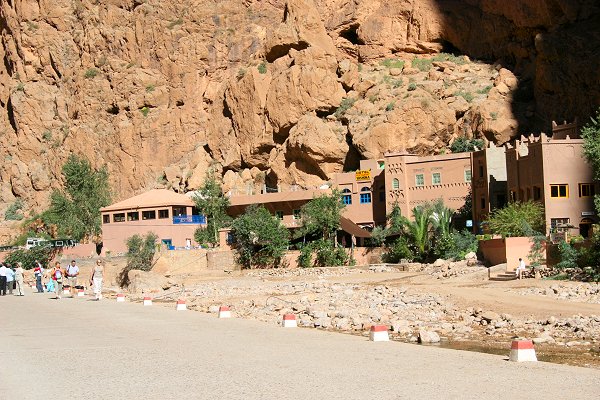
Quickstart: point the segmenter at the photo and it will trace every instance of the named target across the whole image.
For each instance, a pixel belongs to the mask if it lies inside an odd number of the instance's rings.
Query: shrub
[[[491,115],[492,120],[495,120],[493,121],[497,120],[498,116],[498,113],[496,112],[490,112],[490,117]]]
[[[23,92],[24,90],[24,84],[21,82],[19,82],[16,87],[16,91],[20,91]]]
[[[474,97],[472,93],[463,91],[464,90],[461,90],[453,94],[457,97],[459,96],[464,98],[469,103],[473,101]]]
[[[123,287],[129,285],[128,271],[135,270],[150,271],[154,265],[154,257],[156,250],[156,241],[159,237],[151,231],[146,236],[134,235],[128,238],[126,242],[128,250],[126,255],[127,259],[127,264],[120,273],[118,278],[120,286]]]
[[[476,236],[467,230],[461,232],[454,231],[449,234],[444,236],[438,241],[437,240],[434,246],[434,253],[439,257],[444,259],[457,261],[458,260],[463,260],[468,253],[473,252],[477,253],[478,247],[478,240]]]
[[[151,84],[150,84],[148,85],[147,85],[145,89],[147,90],[145,91],[149,93],[154,91],[155,89],[155,85]]]
[[[300,253],[298,257],[297,262],[300,267],[306,268],[311,267],[313,266],[312,259],[313,259],[312,252],[313,250],[309,243],[306,245],[302,245],[300,248]]]
[[[47,142],[51,140],[52,138],[52,132],[48,130],[45,130],[42,135],[42,139]]]
[[[349,109],[353,106],[357,99],[353,98],[343,98],[339,106],[334,113],[334,117],[338,118],[342,117],[346,112]]]
[[[242,79],[245,75],[247,71],[243,68],[240,68],[238,71],[236,76],[238,80]]]
[[[5,262],[15,266],[18,262],[22,263],[23,268],[28,270],[35,268],[35,260],[39,261],[42,265],[47,266],[57,252],[57,248],[37,246],[30,249],[19,249],[12,252],[5,258]]]
[[[409,91],[413,91],[417,89],[417,87],[416,83],[412,82],[413,83],[410,83],[407,89]]]
[[[425,72],[430,70],[432,66],[433,59],[423,58],[416,58],[411,61],[411,66],[420,70],[420,71]]]
[[[450,146],[450,151],[453,153],[458,153],[476,151],[484,148],[484,141],[480,139],[469,139],[464,136],[460,136],[454,140]]]
[[[177,19],[172,21],[167,25],[168,29],[172,29],[177,26],[183,24],[183,20],[180,18]]]
[[[144,117],[147,117],[149,113],[150,110],[149,107],[145,106],[141,108],[140,111]]]
[[[542,204],[532,201],[526,202],[514,202],[501,209],[495,210],[492,214],[488,222],[489,228],[493,233],[508,237],[530,236],[532,231],[539,232],[545,231],[544,211]]]
[[[91,68],[85,71],[84,76],[87,79],[91,79],[95,77],[99,74],[99,70],[98,70],[95,68]]]
[[[379,64],[388,68],[400,68],[400,69],[404,67],[405,62],[402,60],[392,58],[388,58],[383,60]]]
[[[559,251],[560,255],[560,262],[556,264],[556,267],[560,269],[569,269],[576,268],[578,265],[577,261],[579,257],[579,253],[573,246],[566,242],[560,242],[558,246]]]
[[[395,102],[391,102],[386,105],[386,111],[389,111],[387,112],[394,110],[395,104]]]
[[[391,246],[389,247],[387,252],[382,255],[382,261],[389,263],[399,263],[403,259],[412,260],[414,256],[405,237],[402,236],[395,240]]]
[[[489,85],[481,89],[477,90],[477,93],[482,94],[488,94],[492,87],[494,87],[491,85]]]
[[[5,220],[10,221],[8,220],[18,221],[23,219],[23,215],[17,211],[23,210],[22,209],[24,205],[22,199],[18,199],[8,207],[5,213]]]
[[[404,79],[400,78],[395,80],[392,82],[392,86],[395,90],[403,85],[403,80]]]
[[[344,266],[348,261],[348,257],[343,247],[334,247],[333,243],[329,240],[320,239],[311,244],[315,251],[315,265],[322,267]]]
[[[261,62],[257,67],[259,73],[261,74],[265,74],[267,71],[267,66],[265,62]]]
[[[253,205],[247,208],[246,212],[234,220],[232,224],[232,232],[235,238],[235,250],[237,253],[237,261],[245,268],[272,268],[281,266],[284,254],[289,244],[289,232],[276,217],[272,216],[264,206],[259,206]]]

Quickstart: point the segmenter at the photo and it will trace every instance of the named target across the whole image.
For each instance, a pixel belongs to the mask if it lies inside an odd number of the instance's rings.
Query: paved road
[[[47,295],[28,294],[24,297],[0,297],[0,399],[145,399],[321,399],[531,399],[535,398],[572,399],[594,399],[600,391],[600,371],[596,370],[543,363],[525,364],[509,363],[499,356],[412,345],[394,342],[372,343],[361,337],[304,329],[283,329],[260,322],[237,319],[220,320],[213,316],[192,311],[177,312],[170,308],[129,303],[117,303],[113,300],[95,302],[80,298],[53,300]]]

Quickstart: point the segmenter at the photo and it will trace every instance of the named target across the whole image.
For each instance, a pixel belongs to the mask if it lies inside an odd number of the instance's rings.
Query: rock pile
[[[563,300],[600,304],[600,285],[597,283],[578,283],[576,284],[555,284],[547,288],[532,287],[516,291],[518,293],[522,295],[532,295],[545,296]]]

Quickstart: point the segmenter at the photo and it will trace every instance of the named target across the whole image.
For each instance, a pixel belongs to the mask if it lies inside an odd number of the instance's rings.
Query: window
[[[479,165],[479,177],[482,178],[484,177],[484,169],[482,165]]]
[[[594,184],[586,183],[580,183],[579,186],[579,197],[593,197],[595,194],[595,188]]]
[[[483,210],[487,209],[486,208],[486,201],[485,197],[482,197],[480,200],[480,208]]]
[[[293,212],[293,218],[294,220],[298,220],[301,219],[301,210],[299,209],[294,209]]]
[[[536,186],[534,186],[533,189],[533,199],[536,200],[540,200],[541,198],[541,188]]]
[[[159,219],[164,219],[169,218],[169,210],[167,209],[161,209],[163,210],[159,210]]]
[[[173,216],[186,216],[187,214],[187,212],[186,207],[173,207]]]
[[[385,167],[385,162],[383,161],[378,161],[378,169],[383,170]]]
[[[143,211],[142,214],[142,219],[145,220],[156,219],[156,211],[152,210],[150,211]]]
[[[567,184],[559,184],[555,185],[550,185],[551,198],[567,198],[569,197],[569,193],[568,186]]]
[[[110,215],[106,214],[102,216],[103,220],[103,223],[106,224],[110,223]]]
[[[139,212],[128,212],[127,215],[127,221],[138,221],[139,219]]]
[[[350,190],[346,188],[347,189],[343,189],[342,194],[342,200],[343,204],[349,205],[353,204],[352,203],[351,191]]]
[[[276,211],[275,213],[275,217],[276,216],[278,220],[283,220],[284,215],[283,211]]]
[[[125,213],[116,213],[118,214],[113,214],[113,222],[124,222],[125,220]]]
[[[230,245],[234,243],[235,243],[235,239],[233,233],[230,231],[228,231],[226,235],[226,242],[229,246]]]
[[[464,181],[467,182],[471,182],[472,180],[472,171],[470,170],[465,170],[464,173]]]
[[[364,187],[361,189],[360,198],[360,204],[369,204],[372,202],[370,190],[368,187]]]
[[[399,184],[399,180],[396,178],[395,177],[392,181],[392,189],[397,190],[398,190],[400,185]]]
[[[440,185],[441,183],[441,173],[437,172],[432,174],[432,184],[435,185]]]
[[[570,222],[570,218],[551,218],[551,230],[555,232],[556,231],[560,231],[568,228]]]
[[[417,174],[415,178],[416,180],[416,185],[417,187],[424,186],[424,175],[422,174]]]

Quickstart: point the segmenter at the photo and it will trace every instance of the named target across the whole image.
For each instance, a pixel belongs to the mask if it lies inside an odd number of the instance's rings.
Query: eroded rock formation
[[[587,118],[600,102],[598,67],[600,59],[596,44],[600,42],[600,14],[596,0],[543,0],[520,2],[489,0],[391,0],[269,0],[181,1],[137,0],[11,0],[0,4],[2,38],[0,76],[0,201],[6,206],[21,197],[32,211],[45,207],[51,190],[61,186],[60,168],[70,153],[85,154],[95,166],[108,165],[116,199],[159,184],[183,192],[200,186],[209,167],[222,176],[226,190],[242,190],[252,184],[315,186],[330,178],[334,173],[356,167],[360,158],[378,157],[388,150],[405,149],[426,155],[444,150],[458,135],[475,136],[502,144],[518,133],[547,128],[551,119]],[[443,51],[467,56],[446,56]]]

